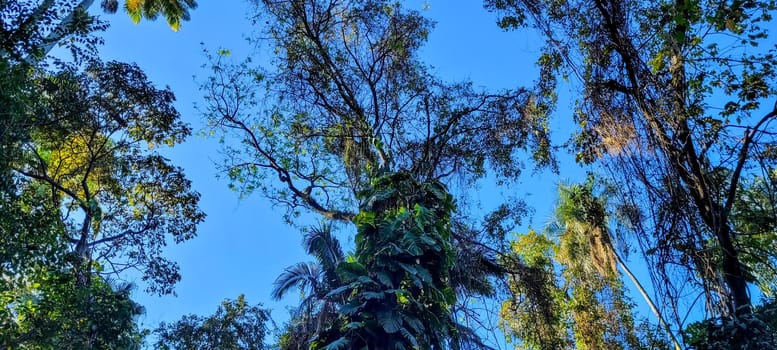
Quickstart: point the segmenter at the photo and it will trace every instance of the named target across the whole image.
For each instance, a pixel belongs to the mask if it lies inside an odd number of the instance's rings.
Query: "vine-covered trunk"
[[[399,172],[379,177],[372,181],[371,188],[361,194],[364,204],[354,221],[357,227],[355,261],[341,263],[338,269],[348,285],[329,294],[350,293],[349,301],[340,310],[342,319],[337,338],[319,339],[318,343],[334,349],[338,347],[380,349],[440,349],[455,348],[456,326],[451,317],[451,310],[456,301],[455,293],[449,284],[449,274],[454,258],[450,234],[450,219],[454,206],[452,198],[440,182],[420,182],[409,173]]]

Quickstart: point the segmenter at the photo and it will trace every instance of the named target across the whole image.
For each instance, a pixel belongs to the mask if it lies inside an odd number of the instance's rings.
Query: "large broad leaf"
[[[390,251],[389,253],[392,255],[399,255],[405,253],[405,250],[399,246],[395,243],[391,242],[392,243],[388,243],[387,247],[391,250]]]
[[[385,297],[385,293],[383,292],[365,292],[361,293],[361,295],[364,299],[368,300],[377,299],[384,299]]]
[[[328,292],[325,296],[326,298],[330,298],[352,290],[354,289],[354,285],[352,282],[351,284],[345,285],[332,290]]]
[[[445,186],[438,182],[434,182],[436,183],[430,183],[424,184],[424,189],[432,193],[436,198],[437,199],[441,201],[441,202],[449,197],[449,195],[444,187]]]
[[[349,261],[338,264],[337,270],[340,275],[344,281],[351,281],[356,279],[367,274],[366,268],[360,263],[353,261]]]
[[[357,278],[357,282],[363,285],[372,286],[380,285],[377,282],[370,277],[365,275],[366,276],[360,276]]]
[[[380,236],[384,238],[388,238],[393,237],[398,229],[403,223],[406,220],[413,214],[403,207],[398,210],[397,215],[392,218],[387,218],[388,222],[383,222],[379,224],[379,232]]]
[[[388,287],[394,288],[395,287],[392,281],[391,275],[388,272],[384,271],[379,271],[375,274],[378,280],[383,286]]]
[[[457,296],[456,298],[456,293],[454,289],[450,287],[446,287],[442,289],[442,290],[445,300],[448,305],[454,305],[456,302]]]
[[[392,310],[387,311],[381,311],[377,313],[377,319],[380,324],[386,332],[392,334],[398,332],[402,326],[402,320],[401,315]]]
[[[413,256],[420,256],[423,254],[423,250],[419,244],[418,236],[411,232],[407,232],[403,237],[402,242],[405,247],[407,253],[411,254]]]
[[[357,227],[366,226],[373,228],[375,227],[375,214],[374,212],[362,211],[354,218],[354,222]]]
[[[388,188],[388,189],[378,192],[371,196],[366,202],[363,207],[366,208],[370,208],[374,207],[376,203],[384,201],[392,197],[396,193],[396,189],[392,188]]]
[[[424,330],[424,326],[422,322],[417,318],[413,316],[409,315],[404,315],[403,318],[405,322],[414,332],[419,333],[423,331]]]
[[[348,349],[350,344],[350,341],[344,337],[342,337],[322,348],[325,350],[333,350]]]
[[[343,327],[344,330],[355,330],[360,329],[365,326],[363,322],[350,322]]]
[[[397,263],[406,271],[412,275],[417,277],[427,284],[432,283],[432,277],[430,272],[425,268],[421,266],[415,266],[402,263]]]
[[[428,224],[434,222],[436,216],[435,212],[417,203],[414,206],[414,216],[416,217],[416,221],[418,225],[421,229]]]
[[[351,315],[361,309],[365,306],[365,303],[359,303],[357,299],[354,299],[349,302],[341,306],[339,310],[340,314],[345,315]]]
[[[419,346],[418,341],[414,335],[411,332],[404,328],[401,328],[400,331],[405,339],[407,339],[414,347],[418,347]]]
[[[441,250],[440,244],[438,244],[438,241],[434,239],[431,235],[427,234],[423,234],[419,236],[419,239],[430,248],[438,252]]]

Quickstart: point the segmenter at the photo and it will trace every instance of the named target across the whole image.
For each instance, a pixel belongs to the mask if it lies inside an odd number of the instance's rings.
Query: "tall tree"
[[[47,191],[50,206],[58,209],[64,240],[69,246],[74,258],[73,269],[85,269],[80,278],[89,278],[93,261],[107,274],[115,274],[130,269],[140,269],[150,291],[169,294],[180,277],[176,265],[161,256],[161,250],[169,237],[179,242],[192,238],[196,231],[196,226],[205,216],[196,206],[200,195],[190,189],[190,181],[182,174],[182,169],[173,166],[153,148],[181,142],[190,132],[172,105],[174,97],[170,91],[156,89],[137,66],[112,62],[92,65],[83,73],[67,70],[52,76],[42,75],[34,82],[43,95],[28,113],[46,118],[46,122],[33,129],[32,138],[23,145],[24,156],[13,163],[14,171],[19,178],[18,191]]]
[[[504,264],[512,272],[508,274],[508,287],[512,296],[503,302],[500,312],[500,326],[503,330],[508,341],[518,341],[526,349],[567,349],[573,347],[574,342],[565,323],[566,319],[564,291],[560,289],[552,255],[554,243],[543,235],[531,231],[522,235],[512,243],[513,254],[503,256]]]
[[[408,263],[400,258],[392,264],[374,250],[386,245],[423,256],[424,248],[404,246],[411,235],[425,236],[413,229],[432,230],[430,239],[446,241],[430,249],[436,252],[426,264],[453,269],[447,246],[458,239],[456,233],[435,225],[450,225],[450,214],[424,219],[423,224],[410,218],[420,205],[427,214],[447,204],[427,202],[425,191],[441,200],[447,197],[439,182],[457,178],[472,183],[490,170],[505,179],[514,179],[520,172],[519,154],[531,153],[540,165],[550,164],[549,142],[541,112],[547,105],[542,98],[525,90],[490,92],[478,91],[469,83],[448,84],[432,76],[416,56],[427,35],[431,23],[419,14],[387,1],[293,1],[259,1],[257,21],[267,22],[266,41],[259,41],[257,46],[274,48],[274,70],[226,63],[226,49],[213,58],[215,75],[203,84],[209,103],[205,112],[215,132],[227,139],[236,137],[239,142],[228,142],[225,169],[243,195],[257,190],[288,208],[289,219],[304,208],[331,220],[355,224],[364,240],[357,244],[358,269],[346,278],[349,290],[366,302],[340,311],[353,323],[344,340],[330,344],[369,344],[373,341],[393,342],[409,348],[414,342],[438,347],[452,338],[450,315],[454,295],[437,293],[451,290],[446,270],[432,277],[398,267]],[[414,301],[431,298],[434,314],[407,328],[400,327],[403,315],[360,320],[356,309],[372,312],[370,298],[379,294]],[[358,285],[359,273],[370,276],[385,268],[400,278],[372,285]],[[356,332],[356,328],[376,326],[392,336],[382,339]],[[370,234],[383,221],[396,223],[388,233]],[[363,221],[372,214],[375,224]],[[375,197],[374,193],[384,193],[388,198]],[[407,314],[409,320],[420,316]]]
[[[122,341],[137,343],[136,335],[119,335],[133,328],[137,308],[129,298],[129,291],[113,290],[106,280],[123,278],[125,270],[134,269],[139,271],[150,292],[169,294],[180,277],[177,264],[162,257],[162,249],[169,240],[181,242],[194,237],[198,223],[205,217],[196,206],[200,195],[192,190],[181,169],[173,166],[152,148],[181,141],[190,132],[172,106],[173,96],[170,91],[155,89],[136,66],[112,62],[105,64],[91,64],[84,73],[71,68],[55,73],[32,72],[22,86],[35,94],[11,119],[14,127],[24,131],[6,144],[14,152],[4,165],[5,185],[0,196],[3,212],[12,215],[0,221],[0,272],[3,278],[0,293],[3,297],[2,323],[18,331],[3,343],[24,346],[47,344],[47,339],[76,348],[109,348]]]
[[[228,63],[225,54],[213,57],[215,75],[202,85],[209,103],[204,111],[215,132],[246,141],[236,146],[227,145],[227,156],[224,168],[244,195],[256,190],[293,209],[308,209],[335,220],[350,221],[356,214],[355,193],[369,186],[370,177],[406,169],[419,179],[447,179],[458,175],[470,181],[482,177],[488,166],[493,166],[499,174],[513,178],[520,172],[518,151],[530,151],[544,164],[550,162],[546,127],[539,111],[546,106],[529,91],[521,90],[489,93],[475,90],[470,83],[446,84],[433,77],[416,57],[417,50],[422,45],[431,24],[419,14],[380,1],[334,2],[304,1],[258,2],[262,9],[260,16],[267,16],[269,43],[276,51],[276,69],[267,70],[247,64],[237,65]],[[268,176],[280,180],[274,184]]]
[[[629,277],[658,320],[660,325],[677,350],[681,349],[681,345],[660,312],[658,307],[635,275],[627,265],[622,253],[616,247],[617,238],[612,234],[610,213],[607,208],[607,193],[594,194],[597,179],[591,176],[586,183],[559,187],[560,196],[555,215],[559,225],[555,229],[560,236],[561,244],[557,252],[558,262],[571,267],[568,271],[577,278],[599,281],[598,289],[609,288],[615,299],[624,298],[625,291],[618,273],[618,267]],[[614,312],[624,313],[623,307],[627,306],[627,302],[622,301],[613,303]],[[611,186],[606,192],[612,192]]]
[[[262,309],[260,305],[250,305],[245,299],[244,295],[239,295],[237,299],[223,301],[214,314],[207,317],[188,315],[173,323],[161,323],[154,333],[158,338],[153,348],[163,350],[219,349],[230,350],[260,350],[270,348],[265,344],[270,318],[269,311]]]
[[[338,309],[345,303],[346,299],[340,296],[331,296],[330,292],[345,285],[337,270],[340,263],[344,262],[346,258],[339,241],[335,236],[331,223],[312,229],[304,234],[303,247],[307,253],[315,257],[316,262],[301,262],[289,267],[276,279],[272,294],[273,299],[279,300],[297,286],[302,299],[298,308],[294,311],[287,327],[279,342],[282,349],[290,350],[307,349],[313,338],[336,321],[338,317]]]
[[[100,40],[91,33],[105,26],[89,16],[77,16],[78,21],[63,27],[58,25],[73,3],[63,1],[31,2],[6,1],[0,4],[3,31],[0,64],[2,71],[2,117],[0,169],[0,208],[6,214],[0,221],[0,323],[6,331],[0,339],[4,346],[15,348],[132,348],[138,346],[142,333],[137,329],[135,317],[143,310],[129,298],[129,289],[109,281],[123,278],[126,269],[139,269],[151,292],[170,293],[180,277],[176,264],[162,257],[161,250],[170,238],[178,242],[194,237],[197,225],[204,217],[197,207],[199,195],[192,190],[181,169],[172,165],[153,148],[181,142],[190,132],[173,106],[174,97],[169,90],[155,88],[137,66],[113,62],[104,64],[95,59],[94,47]],[[75,64],[35,65],[28,58],[42,58],[51,40],[68,42],[76,55]]]
[[[452,197],[440,183],[415,181],[409,173],[395,173],[375,179],[372,188],[362,193],[366,204],[354,221],[357,227],[355,259],[339,265],[345,285],[329,294],[347,296],[347,302],[340,309],[342,323],[329,325],[337,328],[312,341],[313,348],[326,344],[328,349],[346,348],[397,349],[432,349],[459,348],[459,335],[450,311],[456,301],[456,295],[448,280],[454,257],[450,234],[450,217],[454,209]]]
[[[772,1],[617,1],[605,0],[583,1],[486,1],[486,5],[503,15],[499,24],[508,29],[531,23],[547,40],[547,46],[539,62],[548,73],[547,82],[554,86],[556,77],[569,76],[578,79],[580,90],[574,117],[581,127],[574,140],[579,162],[596,162],[621,184],[624,213],[629,215],[639,243],[654,274],[661,298],[675,303],[673,318],[681,327],[686,311],[678,306],[691,285],[702,291],[708,314],[731,318],[749,318],[753,310],[748,285],[753,267],[743,256],[742,238],[753,234],[739,227],[731,215],[748,210],[741,207],[742,184],[757,177],[768,178],[775,170],[775,134],[769,130],[777,112],[770,107],[762,108],[762,103],[775,94],[774,47],[769,40],[767,27],[776,6]],[[748,343],[750,329],[742,329],[734,335],[734,342]]]
[[[610,221],[604,197],[594,193],[594,178],[590,177],[588,183],[559,187],[559,200],[555,212],[555,221],[544,235],[532,231],[520,237],[513,245],[514,257],[507,257],[507,264],[513,261],[509,258],[521,260],[516,273],[511,276],[510,288],[514,296],[505,302],[502,312],[503,326],[509,334],[530,348],[547,349],[641,349],[670,348],[663,339],[671,339],[675,349],[682,349],[681,345],[663,319],[653,302],[629,268],[615,246],[616,238],[609,229]],[[648,323],[636,323],[632,305],[617,267],[631,278],[657,316],[665,333],[662,337]]]
[[[93,276],[91,284],[82,286],[69,271],[39,271],[35,282],[22,291],[16,290],[11,293],[0,295],[9,296],[10,306],[15,320],[6,324],[0,337],[0,346],[4,349],[120,349],[127,350],[140,349],[146,332],[141,330],[137,323],[137,317],[144,312],[144,308],[130,299],[131,284],[114,285],[98,276]]]

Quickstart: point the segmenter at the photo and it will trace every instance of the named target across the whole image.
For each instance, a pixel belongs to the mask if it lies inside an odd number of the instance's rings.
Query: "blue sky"
[[[300,246],[301,234],[282,220],[283,208],[275,208],[258,194],[241,200],[227,188],[227,181],[219,177],[215,165],[220,158],[217,141],[195,136],[166,153],[177,165],[184,167],[195,188],[202,194],[201,208],[209,216],[200,227],[198,237],[181,245],[168,246],[166,255],[180,264],[183,280],[176,288],[177,296],[160,297],[143,294],[141,281],[134,298],[146,307],[146,315],[141,321],[145,326],[154,327],[159,321],[173,321],[185,314],[211,315],[221,300],[245,294],[250,303],[260,302],[273,310],[273,319],[281,322],[288,317],[284,306],[296,304],[292,297],[277,303],[269,300],[273,280],[287,266],[310,259],[304,255]],[[252,11],[249,2],[200,0],[199,8],[192,12],[192,21],[184,23],[179,32],[172,32],[162,20],[134,25],[125,14],[101,15],[113,25],[104,35],[105,44],[100,53],[107,60],[136,62],[158,86],[169,85],[177,97],[177,108],[196,131],[203,127],[202,117],[193,106],[203,100],[195,79],[203,80],[208,74],[201,67],[206,61],[201,49],[227,48],[238,58],[250,54],[244,37],[254,30],[246,18]],[[540,40],[528,32],[504,32],[495,26],[495,16],[486,12],[479,1],[447,0],[405,1],[407,7],[418,10],[438,22],[420,56],[441,78],[451,81],[469,79],[477,86],[495,89],[528,86],[536,78],[537,70],[533,63],[539,52]],[[540,230],[547,221],[556,197],[558,181],[580,180],[583,172],[562,154],[561,177],[545,172],[533,175],[528,167],[522,185],[512,188],[496,188],[485,182],[479,191],[472,191],[473,200],[485,209],[511,196],[523,197],[537,212],[525,220]],[[557,141],[564,142],[572,120],[566,111],[570,104],[562,97],[558,114],[551,124]],[[255,62],[265,62],[268,57],[254,57]]]

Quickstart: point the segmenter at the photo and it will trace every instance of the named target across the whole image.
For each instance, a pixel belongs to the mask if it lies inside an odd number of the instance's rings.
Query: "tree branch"
[[[775,103],[773,110],[767,114],[753,126],[752,131],[748,128],[745,132],[745,136],[742,147],[739,154],[739,158],[735,169],[732,175],[731,183],[729,187],[723,213],[723,219],[727,218],[733,205],[737,191],[738,183],[740,179],[741,172],[748,158],[748,150],[761,125],[771,118],[775,117],[777,114],[777,103]]]

